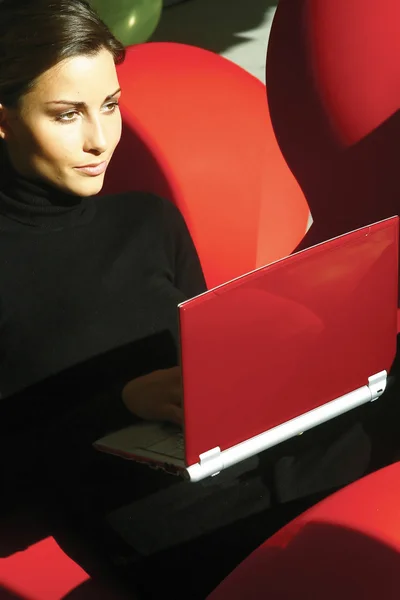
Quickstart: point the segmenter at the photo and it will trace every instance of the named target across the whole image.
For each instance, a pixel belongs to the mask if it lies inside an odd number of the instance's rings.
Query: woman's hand
[[[166,421],[181,425],[183,420],[181,381],[181,372],[180,367],[171,368],[155,371],[147,375],[139,377],[127,383],[122,392],[122,399],[127,408],[134,414],[139,417],[146,420],[155,420]]]

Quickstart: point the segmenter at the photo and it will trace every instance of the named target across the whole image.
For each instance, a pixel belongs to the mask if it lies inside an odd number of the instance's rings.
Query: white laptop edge
[[[221,451],[219,447],[214,448],[200,455],[199,462],[187,467],[187,473],[191,482],[200,481],[206,477],[217,475],[220,471],[289,439],[365,403],[375,400],[383,394],[387,384],[387,372],[384,370],[368,378],[368,384],[312,410],[301,415],[225,450]]]

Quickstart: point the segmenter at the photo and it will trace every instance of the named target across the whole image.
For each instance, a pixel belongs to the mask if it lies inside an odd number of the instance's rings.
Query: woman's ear
[[[4,139],[5,140],[9,137],[10,133],[10,117],[9,112],[5,106],[0,103],[0,139]]]
[[[1,139],[5,139],[6,135],[6,127],[5,123],[6,119],[6,110],[4,106],[0,103],[0,137]]]

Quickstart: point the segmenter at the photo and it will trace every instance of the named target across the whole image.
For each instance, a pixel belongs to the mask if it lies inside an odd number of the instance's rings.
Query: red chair
[[[0,600],[7,597],[5,590],[14,597],[29,600],[59,600],[64,597],[74,589],[90,579],[89,575],[63,552],[56,543],[53,537],[50,536],[16,553],[9,557],[0,559]],[[95,600],[95,596],[91,597]]]
[[[309,211],[302,192],[288,168],[276,142],[269,117],[264,85],[235,64],[213,53],[183,44],[151,43],[129,48],[125,63],[119,67],[118,72],[123,93],[121,105],[125,126],[122,139],[108,173],[103,193],[143,188],[168,198],[177,204],[184,216],[193,236],[209,286],[214,286],[292,252],[306,232]]]
[[[208,596],[208,600],[262,600],[285,600],[289,598],[336,600],[340,598],[344,600],[359,598],[365,600],[374,600],[379,597],[389,600],[398,600],[400,584],[400,525],[398,517],[398,502],[400,491],[400,463],[396,463],[346,487],[313,507],[279,531],[254,552]]]
[[[39,498],[29,503],[29,510],[21,504],[7,511],[3,509],[0,519],[0,600],[128,600],[133,600],[137,597],[132,589],[128,596],[120,583],[94,551],[92,545],[87,543],[71,524],[64,519],[64,524],[58,517],[56,531],[51,524],[53,509],[51,500],[48,507],[44,507],[44,503],[48,501],[48,494],[43,494],[44,501]],[[83,563],[92,576],[76,562]],[[68,555],[71,551],[76,559],[72,560]]]
[[[398,213],[399,196],[398,142],[400,135],[400,65],[398,58],[400,51],[400,37],[397,30],[400,14],[400,4],[395,0],[383,0],[378,4],[372,0],[338,0],[334,2],[323,0],[281,0],[274,18],[268,46],[266,77],[271,120],[281,151],[307,199],[314,222],[301,247],[313,244]]]

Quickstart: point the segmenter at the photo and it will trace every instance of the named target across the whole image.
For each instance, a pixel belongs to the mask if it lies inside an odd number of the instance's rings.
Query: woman
[[[141,538],[154,537],[160,544],[165,529],[172,545],[180,544],[267,506],[270,494],[258,474],[250,493],[248,481],[236,487],[235,476],[243,477],[257,458],[217,479],[193,486],[179,482],[177,478],[94,452],[90,444],[100,436],[137,418],[182,422],[177,343],[177,303],[206,289],[199,260],[181,214],[172,204],[146,193],[129,193],[98,198],[108,166],[122,133],[118,103],[121,93],[115,66],[124,60],[124,49],[84,0],[5,0],[0,5],[0,350],[0,414],[3,469],[10,490],[30,473],[33,480],[51,481],[78,512],[92,516],[95,529],[109,511],[135,499],[134,515],[149,528],[131,542],[139,556]],[[248,547],[241,536],[236,555],[212,572],[213,578],[204,589],[197,580],[193,592],[185,584],[182,597],[201,598],[267,534],[262,530]],[[195,546],[204,563],[206,552],[212,562],[213,543],[205,541],[205,548]],[[182,567],[187,547],[174,554]],[[156,513],[166,517],[153,532]],[[143,505],[142,499],[151,495],[151,503]],[[176,583],[171,580],[175,596],[179,598]],[[168,548],[168,542],[153,550]],[[221,544],[226,554],[228,542]]]
[[[120,91],[115,65],[123,60],[125,50],[82,2],[21,2],[17,7],[6,1],[1,9],[0,137],[6,154],[1,179],[1,228],[11,236],[2,235],[2,277],[13,276],[14,286],[3,280],[1,325],[7,330],[1,341],[0,391],[5,396],[57,372],[127,343],[166,331],[176,338],[176,304],[185,298],[204,291],[205,285],[198,259],[183,219],[173,205],[148,195],[121,195],[116,198],[92,198],[101,190],[108,164],[121,135],[121,117],[118,107]],[[140,397],[146,400],[137,404],[136,383],[124,387],[122,399],[129,411],[144,417],[180,421],[178,374],[176,369],[148,376],[140,382]],[[122,377],[123,385],[141,373],[133,363]],[[176,364],[176,352],[170,344],[167,363]],[[153,356],[155,367],[163,367],[164,355],[159,361]],[[25,32],[32,27],[37,33],[37,39]],[[21,255],[10,261],[17,248]]]

